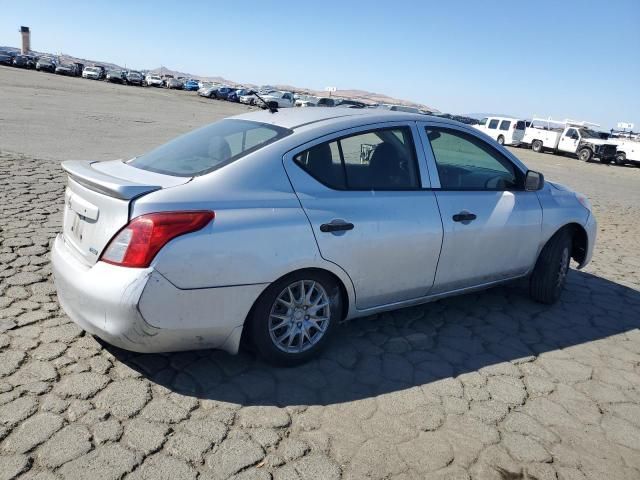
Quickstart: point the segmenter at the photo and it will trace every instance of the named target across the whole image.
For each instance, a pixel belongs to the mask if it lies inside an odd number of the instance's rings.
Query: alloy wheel
[[[326,291],[321,284],[313,280],[299,280],[289,285],[277,296],[269,314],[268,327],[271,340],[278,349],[287,353],[301,353],[315,346],[323,337],[329,326],[331,318],[330,300]]]

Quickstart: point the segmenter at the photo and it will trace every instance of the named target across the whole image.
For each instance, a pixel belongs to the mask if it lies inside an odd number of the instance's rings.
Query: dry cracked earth
[[[271,368],[246,351],[235,357],[214,350],[157,355],[132,354],[101,343],[74,325],[58,306],[48,258],[49,245],[61,227],[64,176],[57,163],[17,154],[0,153],[0,479],[53,479],[325,479],[486,479],[637,480],[640,476],[640,234],[640,169],[609,167],[516,150],[533,167],[590,195],[601,226],[593,263],[584,271],[571,271],[563,299],[552,308],[531,302],[522,283],[342,324],[332,345],[318,360],[294,369]]]

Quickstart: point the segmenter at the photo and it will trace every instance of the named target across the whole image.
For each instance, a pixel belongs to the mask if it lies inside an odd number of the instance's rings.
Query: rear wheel
[[[615,158],[615,162],[616,164],[621,166],[626,164],[626,157],[625,153],[618,153]]]
[[[497,139],[497,143],[500,145],[504,145],[505,139],[501,134]]]
[[[252,343],[263,358],[271,363],[289,366],[300,364],[309,360],[325,347],[341,315],[342,301],[339,287],[329,274],[316,271],[300,271],[285,277],[268,287],[258,300],[252,311],[249,327]]]
[[[532,150],[537,153],[542,153],[543,149],[543,145],[542,141],[538,140],[534,140],[532,144]]]
[[[530,295],[534,301],[546,304],[553,304],[558,300],[564,287],[569,269],[571,254],[572,239],[570,233],[567,229],[563,229],[555,234],[548,242],[542,250],[530,279]]]
[[[581,161],[588,162],[592,159],[593,153],[591,149],[587,148],[582,148],[578,153],[578,157]]]

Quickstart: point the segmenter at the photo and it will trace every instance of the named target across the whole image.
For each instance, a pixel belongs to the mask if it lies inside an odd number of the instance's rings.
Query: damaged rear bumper
[[[217,348],[237,354],[244,321],[254,301],[265,287],[261,285],[253,285],[185,290],[178,289],[152,267],[143,269],[120,267],[102,262],[87,266],[76,257],[60,233],[55,240],[51,253],[52,267],[59,303],[70,318],[84,330],[115,346],[137,352],[163,352],[209,348]]]

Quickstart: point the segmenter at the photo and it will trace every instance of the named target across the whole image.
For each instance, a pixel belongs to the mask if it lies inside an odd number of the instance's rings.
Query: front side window
[[[432,148],[442,189],[453,190],[517,190],[522,188],[523,182],[523,174],[505,157],[481,139],[467,133],[452,129],[431,127],[427,127],[426,131]]]
[[[503,120],[500,124],[499,130],[507,131],[510,127],[511,125],[511,121],[505,120]]]
[[[420,188],[419,176],[414,146],[410,130],[407,126],[369,131],[346,137],[314,147],[296,156],[294,161],[316,179],[330,188],[354,190],[408,190]]]
[[[147,153],[128,162],[131,166],[159,173],[176,176],[196,176],[205,174],[291,134],[291,130],[267,124],[242,120],[226,119],[201,128],[181,136]]]
[[[488,128],[491,129],[496,129],[498,126],[499,122],[500,121],[496,119],[492,119],[489,123]]]
[[[565,135],[566,137],[571,138],[574,136],[577,136],[577,132],[575,129],[571,128],[569,129],[568,129]]]

